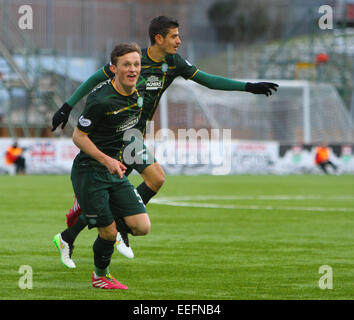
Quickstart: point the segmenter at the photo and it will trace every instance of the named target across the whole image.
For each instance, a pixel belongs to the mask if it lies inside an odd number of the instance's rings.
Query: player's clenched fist
[[[127,169],[125,165],[119,161],[113,158],[109,157],[107,157],[105,161],[105,165],[110,173],[113,174],[118,174],[122,179],[126,169]]]
[[[73,108],[66,103],[64,103],[62,107],[55,113],[52,119],[52,127],[51,132],[55,131],[57,127],[61,124],[62,124],[61,128],[64,129],[65,126],[68,121],[70,113],[72,109]]]

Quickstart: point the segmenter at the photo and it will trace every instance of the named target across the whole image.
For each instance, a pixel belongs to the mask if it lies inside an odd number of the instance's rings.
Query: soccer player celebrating
[[[97,227],[98,231],[98,236],[93,245],[94,257],[94,271],[92,277],[92,283],[93,287],[105,289],[127,289],[127,286],[120,283],[110,274],[109,267],[117,235],[117,228],[116,223],[124,227],[125,231],[137,235],[146,235],[150,229],[150,221],[141,198],[124,174],[126,168],[119,158],[120,152],[123,145],[123,135],[138,122],[142,114],[143,99],[136,87],[141,68],[141,51],[138,45],[131,43],[124,43],[115,47],[111,54],[111,62],[110,71],[114,74],[113,78],[106,81],[89,95],[83,113],[79,118],[78,123],[73,135],[73,140],[80,150],[73,163],[71,174],[71,178],[74,190],[88,224],[89,228]],[[74,268],[76,264],[71,260],[70,253],[72,242],[70,227],[54,237],[54,241],[59,251],[63,263],[70,268]]]
[[[140,119],[135,128],[140,130],[145,137],[147,121],[152,119],[162,95],[171,84],[175,78],[181,76],[187,80],[189,79],[209,88],[219,90],[243,91],[270,96],[273,90],[277,90],[278,84],[266,82],[253,83],[237,81],[223,77],[209,74],[198,69],[180,56],[177,51],[181,43],[178,29],[179,25],[177,21],[164,16],[159,16],[152,20],[149,27],[150,47],[142,49],[142,69],[140,78],[137,85],[145,90],[143,110]],[[125,164],[127,168],[125,175],[127,176],[134,169],[139,172],[145,181],[136,188],[145,204],[156,194],[163,184],[165,178],[163,170],[146,146],[140,154],[141,160],[129,165]],[[63,129],[66,124],[72,108],[83,97],[98,84],[114,76],[111,71],[110,64],[107,64],[84,82],[54,115],[52,121],[52,132],[61,124]],[[73,225],[73,232],[75,236],[86,226],[82,218],[75,222],[80,213],[80,207],[75,200],[74,205],[67,216],[67,225]],[[126,256],[132,258],[133,254],[126,234],[121,232],[117,239],[117,250]]]

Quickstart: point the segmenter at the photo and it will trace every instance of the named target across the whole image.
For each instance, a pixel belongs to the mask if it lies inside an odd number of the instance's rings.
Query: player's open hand
[[[64,103],[62,107],[55,113],[52,119],[52,127],[51,132],[55,131],[57,127],[61,124],[62,124],[61,128],[64,129],[65,126],[68,121],[69,116],[72,109],[73,108],[66,103]]]
[[[265,82],[253,83],[247,82],[245,87],[245,91],[250,92],[256,94],[264,94],[267,96],[273,95],[272,94],[272,90],[277,91],[277,89],[279,86],[278,84],[269,82]]]

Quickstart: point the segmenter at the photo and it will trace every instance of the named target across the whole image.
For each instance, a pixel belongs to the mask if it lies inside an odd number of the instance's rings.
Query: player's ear
[[[155,43],[159,44],[163,44],[162,43],[164,39],[164,37],[160,34],[156,34],[155,37]]]
[[[109,68],[112,73],[116,73],[117,71],[117,67],[115,65],[111,64],[110,64]]]

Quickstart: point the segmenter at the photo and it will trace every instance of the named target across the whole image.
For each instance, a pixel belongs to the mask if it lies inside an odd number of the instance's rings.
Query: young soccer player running
[[[106,81],[89,95],[83,113],[79,118],[78,123],[73,135],[73,140],[80,150],[73,163],[71,174],[71,178],[74,191],[89,227],[98,229],[98,236],[93,245],[94,257],[94,271],[92,277],[92,287],[107,289],[127,289],[128,287],[120,283],[110,274],[109,267],[117,235],[117,228],[116,223],[124,227],[126,231],[136,235],[146,235],[150,230],[150,220],[141,198],[124,174],[126,168],[119,159],[125,133],[139,121],[142,112],[143,100],[136,87],[141,68],[141,52],[139,46],[133,43],[124,43],[115,47],[111,55],[111,62],[110,71],[114,74],[113,78]],[[69,228],[54,237],[54,242],[58,249],[63,263],[72,269],[75,265],[70,256],[70,246],[73,242]]]
[[[152,119],[162,95],[171,84],[175,78],[181,76],[187,80],[189,79],[209,88],[218,90],[243,91],[270,96],[273,90],[277,90],[278,84],[266,82],[252,83],[246,83],[206,73],[202,71],[177,54],[181,41],[179,34],[179,25],[176,20],[160,15],[152,20],[149,27],[150,47],[142,49],[142,66],[141,77],[138,82],[138,88],[142,87],[145,91],[144,98],[144,104],[140,120],[135,128],[140,130],[145,137],[147,121]],[[127,168],[126,176],[134,169],[139,172],[144,180],[136,189],[146,205],[163,185],[165,178],[164,171],[148,149],[143,145],[143,150],[140,154],[140,160],[132,164],[125,164]],[[52,132],[61,124],[63,129],[66,124],[71,111],[77,102],[98,84],[114,76],[110,69],[110,64],[107,64],[84,82],[54,115],[52,121]],[[75,222],[80,213],[80,207],[76,200],[67,217],[67,225],[72,225],[75,236],[86,226],[81,217]],[[117,240],[117,250],[130,259],[134,256],[129,244],[127,233],[119,232]],[[142,160],[147,159],[151,161]]]

